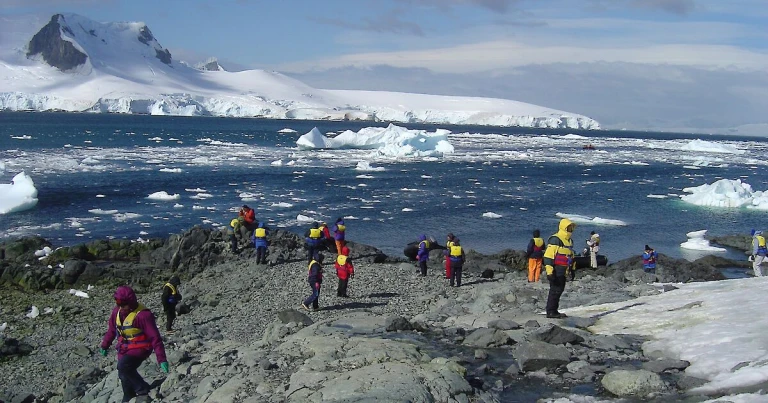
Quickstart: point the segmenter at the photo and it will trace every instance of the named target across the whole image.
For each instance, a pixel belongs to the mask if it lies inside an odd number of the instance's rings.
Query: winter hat
[[[652,249],[649,245],[645,245],[645,250],[652,250]]]
[[[316,253],[314,257],[314,260],[318,261],[316,262],[322,263],[324,259],[324,255],[320,253]]]
[[[114,298],[119,305],[126,304],[132,310],[137,308],[138,304],[136,295],[134,291],[131,287],[127,286],[121,286],[117,288],[114,294]]]
[[[425,241],[427,238],[425,234],[422,234],[419,239],[421,241]]]
[[[453,240],[454,238],[454,234],[452,233],[448,233],[447,235],[447,239],[449,240]]]
[[[169,279],[169,283],[175,286],[181,285],[180,284],[180,279],[179,277],[174,275]]]
[[[535,229],[533,232],[533,237],[537,238],[540,237],[540,231],[539,229]]]

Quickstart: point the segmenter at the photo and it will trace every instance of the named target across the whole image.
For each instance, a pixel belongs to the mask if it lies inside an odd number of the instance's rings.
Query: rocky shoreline
[[[308,292],[305,255],[300,237],[287,231],[273,231],[268,265],[256,265],[252,249],[242,242],[239,254],[229,250],[226,232],[195,227],[182,234],[148,242],[100,241],[56,250],[43,238],[26,238],[0,244],[0,323],[7,322],[7,328],[1,332],[0,371],[5,375],[0,390],[0,402],[118,402],[122,398],[113,351],[106,359],[98,355],[98,344],[106,326],[115,285],[129,283],[136,288],[140,300],[162,318],[159,300],[161,284],[173,273],[181,276],[184,301],[174,335],[164,336],[172,373],[163,375],[152,358],[141,369],[147,379],[157,382],[151,396],[159,402],[282,402],[363,401],[470,402],[534,401],[572,395],[594,396],[607,400],[624,397],[667,402],[688,397],[685,391],[704,382],[684,375],[685,363],[642,350],[643,338],[631,335],[594,335],[587,330],[596,318],[547,319],[542,314],[549,285],[526,282],[524,251],[507,250],[491,256],[468,252],[463,287],[451,289],[443,278],[440,251],[432,251],[427,278],[418,276],[416,266],[399,258],[388,257],[373,247],[350,243],[357,274],[348,288],[351,298],[337,298],[334,270],[327,269],[318,312],[304,312],[297,308]],[[593,270],[582,270],[568,286],[561,302],[562,308],[625,300],[675,289],[658,283],[721,280],[720,267],[746,267],[747,263],[709,257],[690,262],[661,256],[656,277],[643,273],[638,256]],[[70,288],[87,292],[90,298],[80,298],[68,292]],[[33,319],[25,316],[34,304],[41,314]],[[496,275],[491,279],[481,278],[480,273],[490,268]]]

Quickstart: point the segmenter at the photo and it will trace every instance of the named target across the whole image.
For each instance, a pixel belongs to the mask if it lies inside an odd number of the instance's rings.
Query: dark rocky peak
[[[226,71],[224,67],[220,65],[218,61],[215,57],[212,57],[196,65],[195,68],[202,71]]]
[[[28,45],[27,57],[29,58],[40,54],[46,63],[63,71],[67,71],[84,64],[87,60],[88,56],[80,51],[70,42],[63,39],[62,35],[66,34],[75,39],[74,31],[66,24],[64,16],[60,14],[55,14],[45,26],[33,36]]]
[[[155,39],[148,27],[145,24],[144,26],[140,28],[139,33],[138,40],[142,43],[148,46],[152,46],[150,44],[151,41],[155,41]]]

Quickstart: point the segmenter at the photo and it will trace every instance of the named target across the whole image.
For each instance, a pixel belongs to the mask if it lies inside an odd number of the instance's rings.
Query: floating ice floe
[[[169,195],[166,191],[160,191],[151,194],[147,196],[147,199],[165,201],[176,200],[180,199],[180,195],[178,194]]]
[[[708,230],[700,230],[687,233],[688,240],[680,244],[680,247],[685,249],[706,251],[713,252],[725,252],[727,249],[711,246],[709,240],[705,239],[704,237],[707,231]]]
[[[694,151],[716,153],[743,154],[747,151],[738,149],[730,145],[707,141],[696,139],[682,146],[680,150],[687,151]]]
[[[284,128],[277,131],[279,133],[297,133],[297,131],[293,129],[288,128]]]
[[[296,143],[300,150],[323,149],[368,149],[375,150],[378,155],[389,157],[423,157],[453,153],[455,149],[446,138],[450,131],[443,129],[438,129],[434,132],[428,132],[424,130],[411,130],[390,124],[387,128],[371,127],[361,129],[357,132],[347,130],[333,138],[326,137],[316,128],[301,136]]]
[[[160,172],[173,173],[181,173],[182,171],[182,169],[178,168],[163,168],[159,169]]]
[[[0,214],[7,214],[32,209],[38,202],[37,196],[38,192],[34,185],[33,180],[23,171],[13,178],[10,184],[0,184]]]
[[[99,215],[112,215],[118,213],[118,210],[113,210],[93,209],[89,209],[88,212]]]
[[[683,191],[692,194],[680,196],[681,200],[692,204],[701,206],[720,207],[736,208],[744,206],[751,208],[766,210],[768,209],[768,192],[760,191],[753,191],[751,185],[744,183],[739,179],[734,180],[722,179],[711,184],[707,184],[695,187],[684,188]]]
[[[489,218],[494,219],[501,218],[502,216],[496,213],[492,212],[486,212],[481,215],[485,218]]]
[[[591,217],[582,215],[562,213],[558,212],[555,216],[568,219],[575,223],[584,223],[602,225],[623,226],[627,226],[627,223],[623,221],[614,219],[609,219],[598,217]]]
[[[312,222],[316,221],[312,218],[301,214],[298,214],[296,220],[299,222]]]
[[[74,289],[70,289],[69,292],[71,294],[78,297],[85,298],[89,298],[89,295],[86,293],[85,292]]]
[[[355,169],[361,171],[385,171],[385,167],[374,167],[367,161],[359,161],[356,166]]]
[[[293,204],[285,202],[280,202],[276,203],[272,203],[271,206],[271,207],[288,208],[293,207]]]
[[[282,166],[283,164],[282,160],[275,160],[277,161],[273,161],[269,164],[272,166]]]

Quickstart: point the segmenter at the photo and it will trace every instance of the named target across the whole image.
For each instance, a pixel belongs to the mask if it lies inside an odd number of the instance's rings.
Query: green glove
[[[159,364],[161,369],[164,373],[169,373],[169,366],[168,362],[163,362]]]
[[[99,351],[100,354],[105,357],[107,356],[107,350],[102,348],[100,348]]]

